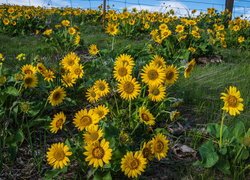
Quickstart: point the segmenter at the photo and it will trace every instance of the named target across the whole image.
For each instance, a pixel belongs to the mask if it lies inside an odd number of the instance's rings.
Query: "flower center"
[[[158,78],[159,75],[157,71],[155,70],[151,70],[149,71],[148,72],[148,77],[150,80],[154,80]]]
[[[127,75],[127,69],[124,67],[122,67],[118,69],[118,73],[121,77],[122,75],[122,77]]]
[[[131,170],[132,169],[133,170],[138,168],[139,164],[139,160],[135,158],[131,159],[131,160],[129,164]]]
[[[101,147],[97,147],[93,149],[92,154],[94,158],[101,159],[103,158],[105,152],[103,148]]]
[[[56,101],[60,99],[61,97],[61,93],[59,92],[54,92],[53,95],[53,100]]]
[[[171,80],[174,76],[174,72],[170,71],[171,72],[167,72],[166,75],[166,79]]]
[[[149,148],[144,148],[142,152],[144,157],[147,158],[152,154]]]
[[[86,116],[82,116],[80,120],[80,125],[83,126],[88,126],[92,123],[92,119],[88,116],[84,115]]]
[[[155,96],[159,95],[160,93],[159,89],[157,88],[153,88],[155,89],[151,90],[151,93]]]
[[[57,161],[61,161],[65,158],[65,154],[63,150],[57,149],[55,153],[54,152],[54,156]]]
[[[141,116],[144,121],[149,121],[150,118],[149,118],[148,114],[144,113],[142,113]]]
[[[32,74],[32,70],[28,69],[23,72],[26,74]]]
[[[104,115],[104,112],[100,110],[96,111],[96,112],[100,118],[101,117]]]
[[[58,128],[62,125],[63,121],[63,119],[61,118],[57,120],[56,123],[56,127]]]
[[[74,72],[76,75],[80,75],[81,73],[81,69],[80,68],[76,68],[74,71]]]
[[[159,141],[157,141],[155,147],[155,151],[158,153],[162,152],[164,148],[164,146],[163,142]]]
[[[134,91],[134,84],[130,82],[126,82],[123,87],[124,91],[129,94],[132,94]]]
[[[93,91],[91,92],[90,93],[91,97],[96,97],[98,95]]]
[[[101,84],[98,84],[98,88],[100,91],[104,91],[105,89],[105,85],[103,83],[99,83]]]
[[[90,139],[93,141],[97,140],[99,136],[98,133],[99,132],[95,132],[90,134]]]
[[[229,106],[234,107],[236,107],[237,103],[237,98],[234,96],[230,95],[228,99],[228,102]]]
[[[27,77],[26,79],[25,77],[25,84],[29,85],[32,84],[33,80],[31,77]]]
[[[74,64],[74,60],[73,59],[69,59],[68,61],[68,65],[71,66],[75,65]]]

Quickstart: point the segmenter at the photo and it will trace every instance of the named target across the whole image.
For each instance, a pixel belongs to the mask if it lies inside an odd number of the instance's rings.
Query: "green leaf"
[[[222,172],[225,174],[230,175],[231,174],[230,169],[230,164],[228,160],[221,158],[220,159],[216,165],[216,169],[217,168]]]
[[[16,142],[18,142],[22,143],[24,141],[25,137],[22,130],[20,128],[15,135],[15,139],[14,137],[15,141]]]
[[[110,171],[104,175],[102,179],[105,180],[112,180],[112,177]]]
[[[212,123],[208,125],[207,128],[208,133],[213,136],[217,138],[221,137],[220,136],[220,130],[221,126],[220,125],[215,123]],[[228,139],[229,133],[227,126],[223,125],[222,133],[223,139]]]
[[[202,160],[201,162],[202,164],[205,168],[209,168],[213,166],[218,162],[219,158],[218,154],[216,153],[215,148],[212,141],[210,140],[205,143],[199,148],[199,152],[201,156]]]
[[[60,170],[56,169],[50,170],[46,172],[45,177],[45,179],[52,179],[57,176],[61,173],[63,173],[67,172],[67,167],[62,168],[64,169],[58,169]]]
[[[8,95],[17,96],[19,96],[19,92],[18,91],[15,87],[9,86],[11,87],[8,87],[5,91]]]
[[[244,160],[248,159],[249,155],[249,150],[247,149],[243,149],[239,157],[239,159]]]
[[[245,127],[243,122],[239,121],[235,126],[232,133],[235,137],[239,139],[240,137],[244,136],[245,132],[246,132]]]

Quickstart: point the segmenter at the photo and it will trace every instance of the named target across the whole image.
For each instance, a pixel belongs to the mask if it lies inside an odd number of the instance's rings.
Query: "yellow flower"
[[[132,68],[135,64],[133,57],[131,57],[131,55],[126,54],[122,54],[120,55],[116,58],[115,65],[115,66],[122,63],[124,66],[132,66]]]
[[[161,35],[162,39],[166,39],[168,37],[172,34],[171,30],[168,29],[166,30],[161,31]]]
[[[95,113],[94,113],[93,109],[91,109],[88,111],[87,109],[83,109],[79,111],[75,114],[74,120],[73,118],[73,123],[77,129],[78,128],[81,131],[88,127],[88,126],[93,125],[98,123],[99,121],[98,115]]]
[[[158,160],[162,160],[161,159],[166,157],[167,155],[167,153],[169,149],[169,140],[162,134],[160,133],[156,135],[150,142],[152,143],[151,150],[152,152]]]
[[[152,150],[151,146],[152,148],[152,142],[151,143],[150,141],[146,143],[145,141],[142,148],[142,151],[143,157],[147,159],[148,160],[153,160],[154,156],[154,153],[153,155],[151,148]]]
[[[170,65],[166,67],[165,70],[165,83],[168,84],[173,84],[177,81],[179,74],[177,69],[178,68],[173,65]]]
[[[39,72],[42,74],[46,72],[47,70],[45,66],[41,63],[38,63],[36,67],[36,68],[38,71]]]
[[[118,29],[118,25],[116,24],[108,23],[107,27],[106,28],[106,33],[113,36],[117,35],[119,31]]]
[[[62,103],[65,97],[66,97],[66,93],[64,89],[65,88],[63,88],[59,86],[60,87],[58,87],[52,91],[51,91],[49,96],[48,99],[49,101],[52,106],[56,106]]]
[[[62,80],[61,78],[62,84],[66,87],[73,87],[73,86],[76,82],[76,76],[71,73],[67,73],[63,75],[62,76]]]
[[[224,105],[222,109],[227,112],[232,116],[234,116],[241,113],[239,112],[242,111],[243,111],[244,106],[242,102],[243,102],[243,99],[241,97],[240,92],[236,87],[232,86],[230,86],[228,90],[227,88],[227,93],[221,93],[221,98],[224,102]]]
[[[76,78],[82,78],[84,74],[83,67],[81,64],[77,64],[73,66],[70,68],[70,73]]]
[[[109,84],[104,80],[97,80],[94,84],[94,86],[96,93],[100,95],[102,97],[106,95],[110,92]]]
[[[49,82],[54,80],[55,78],[54,72],[50,70],[46,70],[42,75],[44,76],[44,80]]]
[[[118,90],[121,95],[122,98],[126,100],[131,100],[136,98],[140,93],[140,86],[138,82],[137,82],[135,78],[133,78],[130,76],[125,78],[119,82],[118,86]]]
[[[120,81],[127,77],[131,76],[132,74],[132,69],[133,67],[128,65],[124,65],[124,64],[120,62],[121,63],[116,63],[116,65],[115,65],[113,73],[114,73],[114,78],[118,81]]]
[[[70,35],[74,35],[76,33],[76,29],[74,27],[70,27],[68,30],[68,32]]]
[[[184,30],[184,26],[182,25],[177,25],[175,31],[175,32],[180,33],[182,33]]]
[[[171,111],[170,114],[170,120],[173,121],[179,117],[180,116],[180,112],[178,111]]]
[[[130,178],[137,178],[141,173],[145,171],[146,166],[147,162],[146,158],[144,158],[142,152],[140,151],[138,151],[134,153],[130,151],[125,154],[121,161],[121,169],[124,173],[126,175]]]
[[[189,47],[188,50],[193,53],[197,52],[196,51],[196,48],[192,47]]]
[[[106,106],[102,105],[100,105],[94,108],[94,113],[95,113],[99,116],[99,120],[100,119],[106,118],[104,117],[108,114],[109,110]]]
[[[38,82],[37,76],[34,74],[25,74],[24,79],[23,77],[24,87],[27,88],[35,88],[37,86]]]
[[[80,44],[81,38],[79,34],[78,33],[75,37],[74,41],[74,45],[76,45],[76,46]]]
[[[69,147],[63,143],[55,143],[51,145],[52,146],[48,149],[47,156],[47,161],[49,165],[50,165],[55,169],[61,169],[69,164],[70,161],[68,157],[72,155],[72,152],[69,151]]]
[[[100,140],[103,136],[103,132],[102,129],[99,129],[98,125],[91,125],[85,129],[87,130],[83,135],[83,137],[85,141],[87,144],[91,144],[95,143]]]
[[[155,119],[154,117],[147,108],[143,106],[144,107],[140,107],[139,110],[139,115],[141,122],[145,123],[146,125],[150,125],[150,126],[155,124]]]
[[[27,65],[23,65],[21,69],[23,74],[35,74],[36,72],[36,67],[34,67],[34,66],[30,64],[25,64]]]
[[[241,43],[245,41],[245,38],[243,36],[239,36],[241,37],[238,37],[238,42]]]
[[[43,35],[50,36],[52,34],[53,30],[52,29],[48,29],[44,31],[43,34]]]
[[[166,89],[165,86],[161,85],[157,85],[152,86],[149,86],[149,91],[148,89],[149,93],[148,96],[151,101],[159,102],[164,100],[164,99],[166,95],[166,91],[165,93]]]
[[[10,23],[9,19],[5,18],[3,20],[4,25],[8,25]]]
[[[65,123],[66,119],[66,117],[64,113],[62,112],[55,114],[51,123],[50,124],[50,131],[53,133],[58,133],[56,132],[60,129],[61,131],[64,123]]]
[[[163,83],[165,74],[164,71],[164,69],[158,66],[153,65],[151,64],[152,65],[147,65],[143,67],[143,73],[141,74],[142,80],[145,83],[149,85],[158,85]]]
[[[66,27],[70,26],[70,21],[66,20],[63,20],[62,19],[61,24]]]
[[[69,70],[75,65],[79,64],[80,59],[74,52],[70,52],[72,53],[68,53],[62,60],[61,63],[64,69]]]
[[[186,69],[185,67],[184,76],[185,78],[189,78],[190,74],[194,67],[196,63],[195,59],[192,59],[187,65]]]
[[[96,44],[91,44],[88,49],[90,55],[94,56],[98,54],[99,53],[99,49],[98,49]]]
[[[154,55],[152,60],[151,61],[149,65],[152,66],[156,66],[160,67],[164,69],[166,68],[166,63],[163,57],[162,57],[158,55]]]
[[[89,162],[89,165],[94,165],[92,166],[96,168],[100,167],[103,167],[105,163],[106,164],[109,164],[110,159],[111,161],[112,154],[112,150],[109,146],[109,142],[104,139],[102,139],[101,142],[99,142],[92,144],[88,144],[84,147],[86,151],[86,152],[82,153],[86,156],[87,156],[85,160]]]
[[[88,89],[86,95],[87,100],[91,103],[93,103],[99,100],[100,99],[100,95],[95,91],[95,87],[92,87]]]
[[[165,30],[169,29],[168,28],[167,24],[164,23],[160,25],[159,28],[161,31]]]
[[[195,38],[200,39],[201,37],[199,32],[195,30],[192,30],[191,34],[195,37]]]

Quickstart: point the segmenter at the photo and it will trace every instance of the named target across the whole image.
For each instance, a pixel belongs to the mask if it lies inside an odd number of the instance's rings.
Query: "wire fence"
[[[116,11],[121,11],[125,8],[131,11],[134,7],[139,10],[146,10],[151,11],[166,12],[173,9],[177,15],[181,16],[185,16],[189,14],[193,9],[197,10],[197,14],[207,11],[207,8],[214,8],[222,12],[225,8],[225,0],[198,0],[200,1],[192,0],[107,0],[107,6],[111,9],[118,10]],[[103,2],[103,0],[0,0],[0,3],[27,5],[39,6],[48,7],[77,7],[82,8],[97,9]],[[234,5],[233,13],[233,17],[241,16],[250,19],[250,0],[235,0]]]

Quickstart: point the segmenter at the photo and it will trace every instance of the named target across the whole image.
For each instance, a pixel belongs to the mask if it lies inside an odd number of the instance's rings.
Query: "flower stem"
[[[222,146],[222,138],[223,132],[224,120],[226,116],[225,112],[223,111],[221,122],[220,130],[220,134],[219,145],[220,149]]]
[[[129,100],[129,121],[131,118],[131,100]]]
[[[111,49],[113,52],[114,46],[115,37],[113,35],[112,42],[112,47]]]

